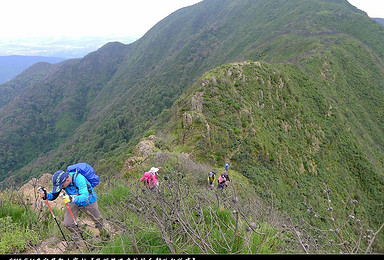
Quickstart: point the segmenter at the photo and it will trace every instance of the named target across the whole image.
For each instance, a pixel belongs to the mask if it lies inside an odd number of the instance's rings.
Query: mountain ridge
[[[379,24],[384,25],[384,18],[371,18],[374,20],[379,23]]]
[[[174,118],[167,118],[168,129],[174,143],[184,146],[186,151],[195,154],[199,160],[231,162],[231,165],[253,180],[260,194],[270,189],[275,192],[294,183],[297,189],[290,189],[291,202],[286,198],[285,203],[295,205],[300,198],[293,199],[294,193],[303,192],[309,197],[310,186],[314,184],[311,197],[322,190],[316,190],[323,182],[333,190],[351,197],[356,196],[343,185],[339,186],[341,180],[347,182],[347,177],[358,186],[362,185],[367,192],[383,185],[380,175],[373,174],[369,160],[361,153],[361,158],[350,158],[344,162],[335,159],[360,153],[359,145],[349,131],[341,128],[347,122],[326,99],[319,98],[320,90],[310,82],[306,83],[310,89],[303,93],[297,88],[298,84],[309,80],[297,69],[290,65],[274,66],[266,63],[247,62],[224,65],[208,73],[193,86],[194,92],[190,92],[179,101],[172,113]],[[351,171],[351,167],[347,161],[354,165],[369,165],[366,169],[368,175],[357,181],[355,176],[351,178],[346,172]],[[355,147],[356,151],[349,155],[340,150],[339,146]],[[313,101],[313,106],[299,106],[299,100],[307,102]],[[380,209],[377,204],[371,209],[373,215]],[[340,136],[347,137],[346,141],[334,140]],[[331,133],[333,128],[340,129],[338,134]],[[250,92],[250,86],[256,86],[257,91]],[[271,70],[276,77],[268,80]],[[328,119],[323,122],[317,120],[324,117]],[[274,183],[276,179],[287,184]],[[318,158],[323,157],[328,159],[323,161]],[[286,191],[281,191],[281,198]],[[311,181],[306,178],[317,178]],[[382,163],[378,171],[383,169]],[[371,193],[374,197],[379,194]],[[307,95],[309,100],[303,99]],[[256,69],[257,73],[251,74]],[[340,175],[345,175],[338,180]],[[376,202],[381,199],[376,197]],[[290,78],[296,74],[296,78]]]
[[[63,58],[54,57],[34,56],[11,55],[9,55],[11,56],[0,56],[0,84],[8,81],[12,79],[34,64],[40,62],[55,63],[59,63],[67,59]]]
[[[103,171],[105,178],[121,171],[125,161],[143,135],[153,131],[166,132],[171,130],[161,128],[167,118],[177,125],[167,127],[175,130],[176,139],[191,138],[182,128],[183,113],[170,117],[178,108],[190,111],[179,102],[193,102],[199,110],[210,106],[224,119],[228,110],[230,121],[221,123],[216,114],[204,115],[196,125],[192,118],[191,131],[193,145],[185,143],[184,150],[214,165],[221,165],[227,160],[233,161],[235,168],[254,181],[257,188],[263,193],[262,184],[270,182],[279,207],[292,193],[296,199],[304,194],[312,203],[316,203],[310,190],[326,180],[339,195],[361,197],[371,222],[377,225],[383,217],[377,209],[382,201],[378,195],[382,189],[383,149],[384,137],[380,130],[384,125],[382,117],[384,66],[384,29],[365,14],[352,6],[345,0],[302,1],[298,0],[284,1],[232,1],[206,0],[198,4],[177,11],[160,22],[141,38],[132,44],[110,43],[80,59],[66,63],[54,73],[35,83],[0,110],[0,144],[3,149],[0,153],[0,182],[12,176],[22,182],[45,171],[53,172],[75,162],[86,161]],[[248,60],[261,63],[262,85],[260,76],[227,65]],[[258,81],[253,81],[265,94],[257,107],[249,100],[244,100],[262,92],[253,93],[247,77],[259,77]],[[217,140],[207,141],[208,136],[196,131],[208,125]],[[204,86],[192,86],[203,76],[213,91]],[[205,89],[205,94],[188,96],[195,88]],[[282,95],[279,88],[280,79],[289,86]],[[356,188],[356,192],[350,194],[342,179]],[[299,213],[290,202],[284,209]],[[244,87],[245,95],[238,95],[237,88]],[[260,70],[256,65],[246,70]],[[264,114],[258,111],[264,103]],[[215,84],[210,74],[220,81]],[[192,117],[193,113],[185,118],[185,123]],[[284,111],[284,101],[290,109]],[[212,151],[206,149],[210,145],[216,149]],[[248,135],[259,138],[249,140]],[[255,133],[251,128],[252,119]],[[285,112],[279,115],[276,110]]]

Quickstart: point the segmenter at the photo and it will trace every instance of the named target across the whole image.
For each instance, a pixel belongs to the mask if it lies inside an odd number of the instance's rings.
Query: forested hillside
[[[376,22],[344,0],[205,0],[195,5],[179,10],[161,21],[137,41],[131,44],[110,43],[81,59],[68,61],[45,69],[38,67],[35,72],[25,75],[28,83],[18,83],[16,79],[0,86],[0,91],[11,86],[18,91],[3,101],[0,116],[0,178],[3,187],[24,182],[43,173],[64,169],[70,164],[82,161],[92,164],[104,179],[120,177],[117,173],[125,172],[126,162],[135,151],[136,144],[151,133],[161,137],[156,145],[173,153],[188,153],[196,160],[215,167],[229,161],[234,170],[248,177],[260,197],[299,219],[305,210],[315,207],[322,211],[328,210],[318,199],[325,186],[333,191],[340,209],[350,200],[360,201],[356,214],[365,215],[364,223],[376,229],[383,223],[383,213],[384,127],[383,112],[384,96],[384,27]],[[316,219],[315,224],[321,228],[330,226],[325,219]],[[380,242],[374,245],[378,251],[383,250]],[[131,179],[127,172],[123,178]],[[384,241],[382,232],[378,239]]]
[[[258,195],[276,207],[297,217],[306,219],[316,227],[322,229],[329,229],[329,222],[322,218],[313,218],[314,214],[327,212],[330,206],[321,199],[325,187],[331,190],[336,200],[332,200],[333,206],[339,210],[346,207],[345,201],[358,200],[360,204],[354,214],[364,214],[371,224],[381,225],[384,217],[381,210],[383,182],[383,157],[378,147],[373,147],[368,142],[370,138],[363,142],[359,132],[351,129],[349,117],[344,116],[342,105],[336,105],[321,92],[322,85],[317,85],[299,69],[291,64],[274,65],[250,61],[225,65],[206,73],[177,104],[163,123],[168,127],[158,126],[168,134],[169,143],[178,144],[183,151],[194,154],[199,161],[229,162],[242,174],[252,180]],[[336,217],[342,219],[342,214],[333,213]],[[312,213],[311,209],[316,209],[317,213]]]
[[[2,84],[0,88],[0,108],[6,105],[13,100],[16,96],[20,94],[36,83],[41,81],[45,77],[57,70],[62,66],[67,63],[73,62],[73,60],[59,64],[51,64],[44,62],[39,62],[29,67],[24,71],[16,76],[13,80]]]

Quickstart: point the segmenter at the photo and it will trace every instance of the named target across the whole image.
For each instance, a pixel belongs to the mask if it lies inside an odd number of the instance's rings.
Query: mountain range
[[[1,85],[0,122],[0,179],[5,187],[13,182],[19,184],[44,173],[66,168],[68,164],[85,161],[93,165],[103,178],[109,178],[122,171],[124,164],[140,139],[153,133],[162,139],[157,144],[171,151],[188,153],[196,159],[214,165],[222,165],[226,162],[249,179],[262,199],[273,202],[282,211],[299,216],[303,209],[303,197],[306,204],[318,205],[318,197],[327,185],[342,202],[346,198],[358,200],[367,222],[375,229],[383,223],[384,153],[384,109],[384,27],[344,0],[205,0],[197,4],[178,10],[158,23],[140,39],[130,44],[111,42],[80,59],[67,60],[57,64],[37,63],[13,80]],[[383,250],[382,243],[378,242],[378,251]],[[378,236],[379,242],[384,240],[382,233]]]
[[[0,38],[0,56],[9,56],[13,55],[28,56],[57,57],[65,59],[82,58],[87,54],[96,50],[102,46],[107,42],[112,41],[120,41],[126,43],[131,43],[140,37],[138,36],[104,36],[84,37],[46,36],[44,37],[27,37],[7,39]]]
[[[63,58],[48,57],[40,56],[28,56],[12,55],[10,56],[0,56],[0,84],[8,81],[12,79],[21,73],[26,69],[32,65],[39,62],[56,63],[66,60]]]
[[[32,65],[38,62],[58,63],[59,62],[68,59],[82,58],[89,53],[98,49],[107,42],[119,40],[126,43],[130,43],[140,37],[120,37],[106,36],[104,37],[78,37],[70,38],[61,37],[29,38],[6,40],[0,39],[0,84],[9,81]]]
[[[384,18],[373,18],[374,20],[383,25],[384,25]]]

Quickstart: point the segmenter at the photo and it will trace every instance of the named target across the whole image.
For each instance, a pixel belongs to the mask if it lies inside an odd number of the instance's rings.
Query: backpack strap
[[[76,170],[72,176],[72,182],[73,186],[77,189],[77,193],[79,191],[78,187],[76,185],[76,178],[78,174],[78,170],[76,168]]]
[[[73,184],[77,190],[77,192],[79,192],[79,188],[77,187],[75,182],[76,178],[78,175],[79,173],[77,168],[73,176],[72,180]],[[86,180],[86,182],[87,186],[89,194],[89,195],[93,195],[93,193],[91,187],[88,183]]]

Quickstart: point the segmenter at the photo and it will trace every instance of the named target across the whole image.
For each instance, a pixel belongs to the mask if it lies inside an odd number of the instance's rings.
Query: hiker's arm
[[[45,199],[50,200],[54,200],[59,196],[60,192],[56,193],[47,193],[47,198]]]

